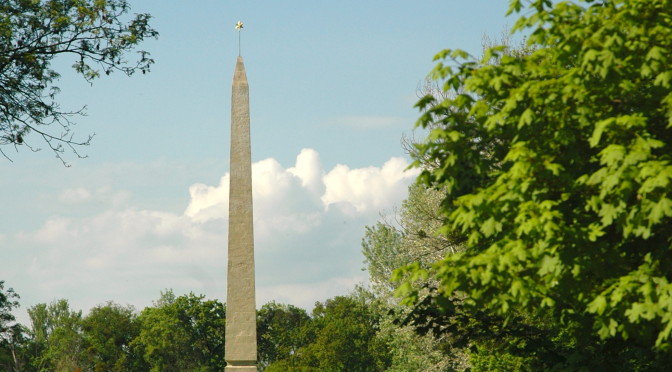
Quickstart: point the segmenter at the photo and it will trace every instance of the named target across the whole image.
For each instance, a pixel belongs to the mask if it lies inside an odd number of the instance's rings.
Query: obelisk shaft
[[[249,89],[242,57],[238,56],[232,86],[230,170],[228,253],[227,298],[225,352],[226,368],[227,372],[246,372],[257,371],[256,364],[257,352],[254,257],[252,189],[249,96]]]

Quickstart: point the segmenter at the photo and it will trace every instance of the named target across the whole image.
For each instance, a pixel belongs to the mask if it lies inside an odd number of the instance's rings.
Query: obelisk
[[[252,187],[249,96],[249,89],[242,57],[238,55],[232,86],[230,169],[228,250],[227,296],[225,348],[226,372],[257,372],[256,364],[257,354],[254,256]]]

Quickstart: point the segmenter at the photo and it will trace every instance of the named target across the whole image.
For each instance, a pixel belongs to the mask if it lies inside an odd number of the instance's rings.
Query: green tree
[[[0,280],[0,341],[7,339],[10,332],[11,334],[11,325],[15,320],[12,310],[20,305],[18,301],[19,295],[11,288],[5,289],[4,281]]]
[[[66,372],[72,371],[83,366],[82,357],[83,346],[82,333],[82,312],[71,310],[67,300],[63,299],[53,302],[49,305],[42,303],[29,308],[28,312],[31,322],[31,365],[39,372],[45,371]]]
[[[145,38],[158,36],[157,32],[149,26],[149,14],[138,14],[128,20],[129,6],[127,0],[4,0],[0,6],[0,152],[7,157],[2,147],[9,145],[16,147],[23,145],[37,151],[36,145],[29,133],[42,138],[59,159],[68,148],[77,154],[77,146],[88,145],[92,137],[78,139],[74,137],[72,117],[83,111],[63,111],[55,99],[59,89],[52,84],[61,76],[50,66],[56,57],[67,55],[73,57],[73,69],[90,82],[101,75],[117,71],[130,75],[138,71],[147,72],[153,61],[147,52],[139,51],[137,61],[126,61],[127,54],[135,49]]]
[[[370,283],[375,291],[381,294],[386,294],[391,292],[396,286],[390,281],[393,271],[402,266],[410,263],[401,257],[403,235],[398,229],[386,223],[379,222],[374,225],[365,227],[365,234],[362,240],[362,252],[365,258],[364,263],[369,274]]]
[[[384,218],[395,222],[379,222],[372,227],[367,227],[362,243],[362,250],[375,297],[370,303],[372,309],[381,317],[380,326],[376,337],[390,349],[391,361],[388,370],[395,371],[420,370],[429,371],[441,371],[452,368],[457,369],[466,366],[467,359],[463,344],[453,348],[446,338],[445,330],[441,328],[429,328],[417,329],[432,317],[425,312],[420,312],[427,317],[420,322],[413,323],[419,317],[399,305],[399,301],[393,297],[393,290],[399,285],[389,280],[393,272],[401,267],[413,263],[423,268],[429,268],[432,264],[446,256],[460,250],[459,238],[437,234],[443,223],[439,208],[441,202],[445,196],[445,192],[417,183],[409,186],[409,195],[394,216]],[[424,280],[413,284],[417,286],[436,287],[435,280]],[[422,295],[427,296],[430,291],[424,290]]]
[[[385,346],[378,342],[375,336],[378,328],[379,316],[372,311],[366,303],[352,296],[338,296],[323,303],[316,303],[311,320],[306,331],[311,340],[309,345],[299,350],[299,357],[302,363],[302,368],[329,372],[344,371],[384,371],[389,360]]]
[[[15,323],[10,327],[6,328],[4,333],[0,342],[0,370],[14,372],[29,371],[30,363],[29,346],[30,344],[29,331],[23,324]]]
[[[389,366],[384,371],[391,372],[424,371],[431,372],[437,372],[457,370],[465,370],[467,359],[464,351],[456,348],[451,349],[433,334],[418,334],[412,326],[398,324],[396,317],[386,316],[381,319],[379,329],[376,335],[377,340],[388,348],[390,356]]]
[[[263,371],[272,364],[276,368],[281,365],[284,370],[294,370],[299,367],[297,358],[298,350],[308,343],[305,333],[305,327],[311,320],[305,310],[291,305],[287,305],[271,302],[262,306],[257,313],[257,323],[258,367]]]
[[[469,368],[474,371],[500,369],[518,369],[543,370],[557,360],[565,341],[558,330],[542,316],[527,313],[518,308],[509,310],[510,321],[504,325],[504,318],[484,309],[470,311],[464,307],[463,297],[453,295],[444,306],[450,308],[449,312],[438,312],[434,303],[438,283],[433,277],[413,283],[416,288],[421,288],[417,305],[410,311],[391,298],[389,288],[375,291],[375,299],[370,302],[371,309],[382,317],[376,337],[388,346],[391,356],[391,363],[387,370],[396,371],[419,370],[429,371],[462,370]],[[386,275],[403,266],[411,264],[426,269],[446,255],[460,251],[460,237],[438,235],[444,223],[439,209],[446,192],[429,188],[422,184],[413,184],[409,190],[409,196],[403,203],[395,219],[399,226],[378,223],[375,228],[368,228],[363,243],[363,251],[374,288],[379,287],[378,283],[394,286]]]
[[[444,90],[455,92],[448,98],[422,97],[417,106],[424,111],[417,124],[432,129],[424,143],[418,146],[418,164],[429,161],[436,166],[422,170],[420,181],[447,191],[441,207],[446,220],[441,232],[465,236],[465,251],[448,257],[428,269],[416,265],[399,271],[397,277],[433,278],[440,284],[431,306],[450,314],[456,294],[472,314],[482,308],[500,316],[504,325],[511,314],[540,312],[569,335],[573,346],[557,365],[566,368],[625,370],[661,369],[670,363],[672,320],[672,192],[672,130],[672,3],[668,0],[619,0],[577,3],[533,0],[526,8],[520,0],[512,0],[510,13],[526,9],[513,30],[530,29],[529,44],[533,53],[521,55],[504,55],[502,47],[489,48],[484,58],[476,62],[464,52],[447,50],[438,54],[433,77],[445,83]],[[404,284],[399,291],[409,303],[419,303],[418,289]],[[498,64],[488,63],[498,57]]]
[[[25,328],[19,324],[15,323],[15,318],[11,311],[19,306],[19,295],[11,288],[4,289],[4,281],[0,281],[0,368],[7,371],[20,371],[25,363],[23,356],[23,347],[25,344]]]
[[[403,201],[401,207],[396,215],[385,219],[394,219],[394,222],[379,222],[375,225],[366,227],[365,235],[362,241],[362,250],[371,282],[379,295],[388,296],[390,291],[396,288],[396,284],[390,281],[393,271],[401,267],[416,262],[423,267],[427,267],[446,256],[460,250],[459,238],[455,236],[449,236],[437,234],[443,224],[443,219],[439,211],[440,204],[446,193],[420,184],[414,184],[409,187],[409,197]]]
[[[153,307],[145,308],[139,316],[140,330],[139,336],[132,342],[132,346],[142,354],[151,371],[160,371],[164,372],[177,371],[223,371],[225,366],[224,357],[225,333],[225,306],[216,300],[205,300],[204,296],[198,296],[191,294],[176,297],[171,290],[163,293]]]
[[[142,356],[136,356],[130,346],[133,339],[139,335],[139,325],[133,307],[124,307],[111,301],[103,305],[95,306],[82,321],[83,339],[84,349],[83,353],[88,369],[95,372],[121,372],[137,370],[137,365]]]

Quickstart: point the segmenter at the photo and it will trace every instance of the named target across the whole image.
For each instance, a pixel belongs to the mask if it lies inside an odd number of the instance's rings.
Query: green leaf
[[[601,295],[599,295],[588,304],[587,311],[590,313],[594,313],[598,315],[602,315],[604,312],[606,308],[607,302],[605,297]]]
[[[667,198],[662,198],[661,200],[653,204],[651,211],[648,217],[652,224],[656,224],[662,221],[663,217],[672,217],[672,200]]]
[[[520,118],[518,122],[518,129],[522,128],[523,127],[532,123],[533,118],[534,114],[532,110],[528,108],[523,113]]]
[[[495,220],[494,217],[491,217],[485,221],[481,226],[480,230],[486,238],[498,232],[501,231],[502,226],[501,222]]]
[[[600,141],[605,128],[615,122],[615,118],[606,118],[608,119],[598,121],[595,125],[595,128],[589,141],[591,147],[596,147]]]
[[[668,89],[672,88],[672,70],[668,70],[660,73],[657,75],[654,81],[654,85],[663,87],[664,88]]]
[[[558,256],[554,256],[544,255],[541,261],[541,264],[538,272],[540,276],[544,276],[548,274],[552,274],[555,276],[559,274],[562,269],[562,264]]]

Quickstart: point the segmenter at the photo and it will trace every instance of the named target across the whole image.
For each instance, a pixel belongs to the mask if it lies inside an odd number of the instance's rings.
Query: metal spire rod
[[[241,39],[240,32],[243,27],[244,29],[244,25],[243,22],[239,21],[238,21],[235,26],[235,28],[238,32],[239,38],[239,56],[241,56]]]

